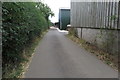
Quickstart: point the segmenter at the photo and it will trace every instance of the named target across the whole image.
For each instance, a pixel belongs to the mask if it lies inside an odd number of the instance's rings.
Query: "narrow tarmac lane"
[[[112,68],[105,64],[101,61],[97,59],[97,57],[92,54],[88,52],[84,49],[80,47],[75,43],[73,42],[69,39],[64,36],[64,33],[57,32],[59,31],[55,29],[51,29],[44,37],[40,42],[35,52],[35,54],[29,67],[27,72],[25,74],[25,78],[117,78],[118,76],[118,72],[113,70]]]

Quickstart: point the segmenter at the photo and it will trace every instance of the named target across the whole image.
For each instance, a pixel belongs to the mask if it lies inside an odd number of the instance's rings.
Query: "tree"
[[[53,17],[54,15],[54,14],[48,6],[47,4],[44,4],[40,2],[38,4],[37,2],[37,7],[42,13],[46,19],[48,24],[48,29],[49,27],[49,17]]]

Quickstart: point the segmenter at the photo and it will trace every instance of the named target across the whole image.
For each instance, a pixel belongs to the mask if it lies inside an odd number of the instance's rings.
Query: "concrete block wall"
[[[119,49],[119,45],[120,45],[118,42],[120,42],[120,35],[119,37],[120,31],[116,30],[109,30],[99,29],[95,29],[81,28],[77,28],[78,33],[78,37],[81,38],[90,43],[93,44],[101,49],[102,49],[109,52],[110,53],[117,54]]]

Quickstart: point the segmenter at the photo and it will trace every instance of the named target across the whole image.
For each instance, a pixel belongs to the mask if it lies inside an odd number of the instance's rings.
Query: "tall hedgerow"
[[[2,55],[2,60],[3,72],[3,77],[17,77],[15,76],[10,76],[9,73],[10,73],[16,68],[20,65],[21,62],[25,60],[23,53],[23,50],[30,45],[35,38],[41,35],[43,31],[44,31],[49,28],[48,27],[49,16],[53,16],[54,15],[49,7],[45,4],[41,2],[37,3],[31,2],[6,2],[2,3],[2,23],[2,50],[3,48]]]

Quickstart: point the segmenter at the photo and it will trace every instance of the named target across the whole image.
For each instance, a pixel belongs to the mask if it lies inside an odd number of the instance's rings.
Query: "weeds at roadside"
[[[48,32],[46,31],[44,32],[43,33],[41,36],[37,37],[33,40],[31,44],[27,45],[29,46],[27,47],[23,50],[23,61],[22,59],[21,63],[15,64],[8,64],[5,69],[5,71],[7,72],[6,76],[5,74],[3,79],[6,78],[23,78],[24,74],[26,70],[26,68],[29,64],[31,59],[34,54],[34,52],[38,44],[45,34],[46,33]]]
[[[106,52],[93,45],[88,42],[87,42],[84,40],[76,37],[70,34],[67,34],[69,35],[65,35],[73,41],[77,43],[91,53],[94,54],[101,60],[105,63],[112,67],[113,68],[117,71],[118,71],[118,58],[117,60],[114,56],[110,55],[108,55],[110,54]]]

